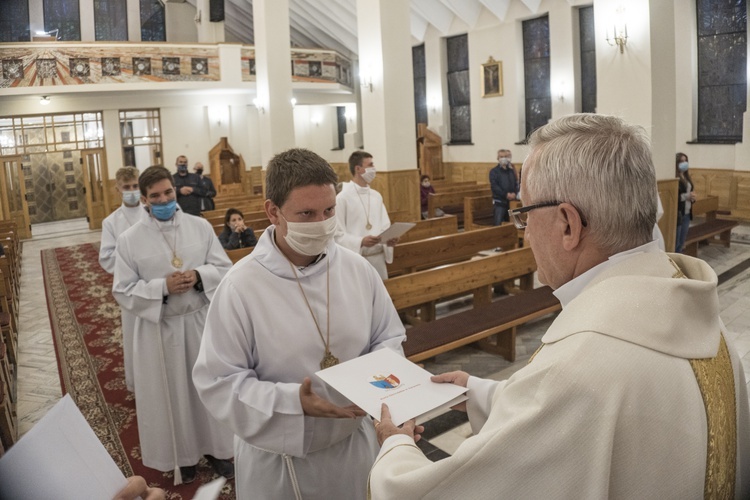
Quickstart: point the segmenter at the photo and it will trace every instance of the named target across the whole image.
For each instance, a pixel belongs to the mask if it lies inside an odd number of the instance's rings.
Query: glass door
[[[108,178],[105,157],[102,149],[85,149],[81,151],[84,169],[84,181],[89,227],[91,229],[101,229],[103,220],[110,212],[110,208],[108,190],[105,186],[105,183]]]
[[[0,157],[0,162],[2,165],[2,171],[0,177],[0,185],[3,194],[2,203],[3,218],[6,220],[11,220],[15,221],[17,225],[19,238],[24,239],[31,238],[31,231],[28,204],[26,198],[26,194],[24,178],[20,156],[12,157]]]

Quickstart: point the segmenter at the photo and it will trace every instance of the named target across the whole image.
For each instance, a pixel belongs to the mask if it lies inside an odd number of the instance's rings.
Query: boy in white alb
[[[104,219],[102,226],[102,232],[99,261],[102,268],[110,274],[114,274],[116,241],[119,236],[140,220],[148,215],[140,201],[141,195],[138,184],[139,170],[134,167],[122,167],[116,173],[116,188],[122,198],[122,205]],[[121,326],[125,380],[128,391],[134,391],[132,354],[133,350],[133,330],[136,318],[126,310],[121,308]]]

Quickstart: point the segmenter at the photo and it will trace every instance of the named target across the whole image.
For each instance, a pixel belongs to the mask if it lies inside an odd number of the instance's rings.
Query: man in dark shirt
[[[197,162],[194,166],[194,171],[196,175],[198,175],[205,190],[206,194],[201,199],[201,211],[215,210],[215,206],[213,198],[216,196],[216,190],[210,177],[203,175],[204,167],[201,162]]]
[[[506,149],[500,149],[498,152],[498,165],[493,168],[489,174],[489,179],[493,198],[494,212],[494,224],[499,225],[505,221],[509,221],[509,215],[508,213],[510,201],[518,199],[519,185],[515,170],[512,164],[512,156],[510,151]]]
[[[188,160],[186,156],[182,155],[177,157],[176,161],[177,173],[173,175],[174,181],[174,186],[177,193],[177,203],[184,212],[192,215],[199,216],[201,211],[201,200],[206,194],[206,189],[200,177],[196,174],[188,172]]]

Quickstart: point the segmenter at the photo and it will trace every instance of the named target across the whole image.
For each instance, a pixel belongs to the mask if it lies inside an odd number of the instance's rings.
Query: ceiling
[[[288,0],[290,13],[290,37],[291,46],[312,48],[317,47],[335,50],[346,56],[355,57],[358,51],[357,34],[357,0]],[[515,3],[525,6],[531,14],[536,13],[542,0],[409,0],[411,14],[410,23],[412,36],[416,43],[422,42],[430,25],[441,34],[447,35],[456,19],[461,22],[470,29],[474,28],[483,13],[493,16],[503,22],[510,6]],[[226,39],[250,44],[254,43],[252,0],[225,0],[225,27]],[[187,0],[194,6],[198,0]]]

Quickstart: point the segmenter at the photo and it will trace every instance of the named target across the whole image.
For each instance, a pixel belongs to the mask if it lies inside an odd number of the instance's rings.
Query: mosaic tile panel
[[[168,75],[180,75],[180,57],[162,57],[162,70],[163,74]]]
[[[70,70],[71,76],[79,78],[84,77],[90,76],[90,67],[89,58],[70,58]]]
[[[3,75],[4,80],[10,80],[23,78],[24,74],[24,68],[23,61],[20,59],[3,59],[2,63]]]
[[[52,58],[46,59],[40,59],[42,58],[36,60],[36,64],[37,76],[42,79],[47,78],[56,78],[57,76],[56,59]]]
[[[208,75],[208,58],[191,58],[191,74],[196,75]]]
[[[292,49],[290,62],[293,82],[339,83],[351,87],[352,83],[351,68],[351,62],[345,58],[332,51],[306,51],[302,49]],[[254,47],[242,47],[241,52],[241,69],[243,81],[255,81],[256,71],[256,64]]]
[[[119,76],[121,73],[121,65],[119,57],[106,57],[101,59],[101,71],[103,77],[108,76]]]
[[[29,165],[24,165],[25,182],[28,198],[30,216],[32,224],[77,218],[86,216],[85,196],[83,192],[83,169],[80,163],[80,151],[65,151],[72,155],[74,161],[64,161],[62,152],[30,155]],[[73,166],[73,172],[67,169]]]
[[[151,58],[145,57],[133,57],[132,60],[132,66],[133,74],[137,76],[146,75],[151,75]]]

